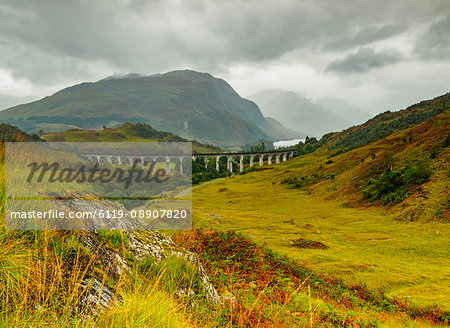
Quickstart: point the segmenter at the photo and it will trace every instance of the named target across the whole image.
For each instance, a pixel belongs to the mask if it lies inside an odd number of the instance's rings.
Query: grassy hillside
[[[103,130],[92,130],[72,129],[64,132],[48,134],[42,136],[46,141],[71,142],[90,142],[94,141],[101,142],[147,142],[151,141],[158,142],[186,142],[188,140],[168,132],[159,131],[148,125],[139,123],[135,124],[128,122],[116,128],[107,128]],[[211,153],[220,151],[220,148],[210,145],[206,145],[196,141],[192,141],[193,148],[193,152],[204,153]]]
[[[423,219],[429,220],[446,214],[448,203],[448,175],[449,151],[448,142],[450,131],[449,125],[450,117],[450,110],[447,111],[411,128],[395,131],[387,137],[365,145],[339,155],[340,151],[336,151],[335,147],[340,141],[341,136],[331,137],[329,142],[307,158],[314,158],[314,165],[305,165],[305,168],[284,174],[282,180],[289,186],[293,188],[306,188],[319,191],[330,199],[339,199],[355,206],[362,205],[385,205],[392,206],[399,211],[398,215],[399,219],[413,221]],[[385,198],[367,197],[374,188],[387,196],[397,194],[398,198]],[[427,171],[426,177],[422,180],[420,176],[408,180],[408,174],[417,173],[418,168]]]
[[[406,111],[390,114],[392,121],[380,120],[326,137],[325,143],[318,141],[319,148],[314,152],[294,159],[268,170],[253,172],[201,186],[194,190],[195,212],[197,225],[226,230],[238,230],[273,249],[290,256],[320,272],[339,277],[350,283],[363,283],[373,288],[380,288],[388,294],[423,305],[436,304],[447,309],[450,305],[448,276],[449,240],[450,198],[449,194],[450,114],[449,109],[434,116],[425,114],[431,108],[441,108],[442,97],[433,101],[414,106]],[[393,131],[386,137],[336,156],[336,144],[352,133],[377,122],[381,127],[413,114],[418,110],[428,117],[421,123]],[[366,197],[367,192],[375,187],[383,195],[396,195],[388,200]],[[424,162],[428,173],[423,180],[420,171]]]
[[[386,137],[399,130],[403,130],[419,124],[439,114],[446,112],[450,107],[450,93],[446,94],[431,100],[423,101],[417,104],[410,106],[403,110],[395,112],[388,111],[380,114],[369,120],[364,124],[349,128],[341,133],[334,134],[336,141],[333,147],[342,151],[347,151],[365,145],[369,143]],[[415,137],[411,134],[406,137],[410,142]]]
[[[292,132],[266,122],[257,105],[250,101],[239,96],[228,83],[209,74],[187,70],[147,76],[135,75],[108,78],[94,83],[84,83],[64,89],[50,96],[34,102],[13,107],[0,112],[0,121],[10,123],[28,131],[37,131],[46,127],[54,128],[58,126],[74,125],[84,129],[99,129],[103,126],[114,127],[125,122],[147,123],[159,130],[168,131],[183,137],[217,145],[239,146],[261,138],[273,140],[274,136],[288,138],[292,136]],[[271,130],[269,135],[266,129]]]

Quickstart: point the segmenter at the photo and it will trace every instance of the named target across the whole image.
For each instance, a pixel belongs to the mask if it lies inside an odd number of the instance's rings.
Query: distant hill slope
[[[47,141],[52,142],[90,142],[94,141],[99,142],[139,142],[143,141],[166,142],[187,142],[188,140],[175,135],[171,133],[156,130],[150,126],[142,123],[133,124],[128,122],[116,128],[107,128],[103,130],[92,130],[72,129],[64,132],[47,134],[42,137]],[[215,146],[203,144],[197,141],[192,141],[193,148],[193,152],[202,153],[212,153],[221,151],[221,149]]]
[[[33,134],[31,135],[10,124],[0,124],[0,143],[9,142],[24,142],[45,141],[38,136],[39,135]]]
[[[313,103],[307,99],[294,92],[278,90],[265,90],[248,97],[257,103],[264,115],[275,118],[288,128],[304,132],[310,136],[321,137],[322,135],[332,131],[338,131],[353,124],[341,116],[319,105]]]
[[[350,150],[365,145],[369,143],[386,137],[397,131],[410,128],[449,110],[450,106],[450,93],[446,94],[431,100],[423,101],[419,103],[402,110],[394,112],[388,111],[380,114],[360,125],[352,127],[341,132],[332,134],[332,138],[329,140],[334,140],[333,149]],[[415,138],[412,135],[408,137]]]
[[[317,191],[325,197],[342,199],[356,205],[366,204],[395,206],[392,213],[396,213],[399,219],[412,221],[439,218],[450,219],[449,173],[450,153],[450,92],[442,96],[413,105],[403,110],[383,113],[361,125],[353,127],[341,132],[328,134],[315,144],[295,146],[304,152],[306,146],[317,151],[292,161],[293,168],[297,162],[307,161],[311,163],[282,176],[281,180],[288,184]]]
[[[34,102],[13,107],[0,112],[0,121],[16,125],[28,131],[38,130],[47,124],[57,124],[77,126],[86,129],[99,129],[103,126],[116,126],[125,122],[146,123],[159,130],[168,131],[184,137],[218,145],[226,145],[239,146],[258,139],[274,140],[273,135],[282,136],[284,132],[288,137],[290,132],[271,125],[264,118],[256,104],[239,96],[228,83],[209,74],[186,70],[148,76],[133,74],[121,77],[110,77],[94,83],[84,83],[61,90],[53,95]]]

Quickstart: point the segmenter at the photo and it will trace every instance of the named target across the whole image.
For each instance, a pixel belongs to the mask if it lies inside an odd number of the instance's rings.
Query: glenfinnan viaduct
[[[244,158],[249,156],[249,166],[254,167],[254,160],[257,156],[259,160],[259,166],[263,166],[265,157],[267,160],[267,165],[273,165],[273,159],[275,156],[275,163],[278,164],[283,161],[287,161],[289,158],[293,158],[297,154],[297,150],[283,151],[275,151],[243,153],[217,153],[195,154],[192,155],[192,160],[203,157],[205,166],[207,168],[209,158],[215,158],[216,171],[217,169],[219,172],[219,161],[222,157],[226,157],[227,161],[227,170],[233,173],[233,167],[232,163],[237,161],[234,160],[239,157],[239,171],[242,172],[244,168]],[[170,165],[173,159],[178,160],[180,164],[186,159],[190,157],[185,155],[163,155],[159,156],[149,155],[134,155],[132,156],[122,155],[87,154],[86,153],[87,158],[92,161],[100,162],[104,160],[111,164],[115,163],[120,165],[127,164],[132,165],[135,161],[139,161],[142,163],[149,163],[153,162],[158,163],[162,162],[166,164],[166,172],[170,174]],[[182,165],[179,164],[180,172],[183,175]]]

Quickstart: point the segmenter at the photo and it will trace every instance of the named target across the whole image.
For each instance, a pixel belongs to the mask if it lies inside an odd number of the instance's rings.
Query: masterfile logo
[[[190,142],[174,143],[137,143],[128,142],[124,143],[6,143],[5,148],[5,178],[6,214],[5,221],[7,229],[55,229],[59,230],[82,229],[191,229],[191,223],[192,147]]]

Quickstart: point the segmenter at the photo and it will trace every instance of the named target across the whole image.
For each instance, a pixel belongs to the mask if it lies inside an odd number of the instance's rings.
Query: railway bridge
[[[289,159],[297,155],[297,150],[281,150],[283,151],[271,150],[273,151],[253,152],[235,152],[213,153],[202,153],[189,155],[181,155],[177,154],[169,155],[125,155],[103,154],[85,154],[89,160],[98,162],[105,161],[111,164],[125,165],[124,164],[132,165],[136,160],[144,164],[153,162],[158,163],[165,163],[166,167],[166,172],[170,174],[170,165],[175,158],[181,164],[188,158],[195,160],[202,157],[206,169],[208,166],[208,159],[213,158],[215,159],[216,170],[219,170],[219,162],[222,157],[227,158],[227,170],[233,173],[233,162],[237,163],[236,159],[238,158],[239,164],[239,171],[242,172],[244,168],[244,159],[248,156],[250,167],[253,167],[255,163],[255,158],[258,158],[259,164],[262,168],[266,157],[268,165],[278,164]],[[182,175],[183,173],[183,165],[179,165],[179,170]]]

